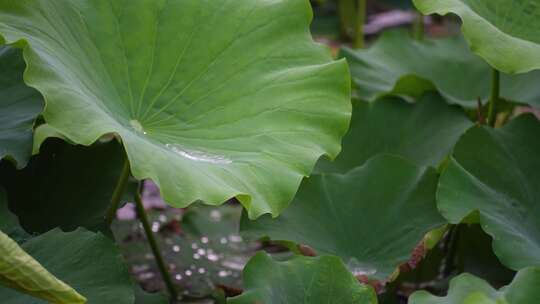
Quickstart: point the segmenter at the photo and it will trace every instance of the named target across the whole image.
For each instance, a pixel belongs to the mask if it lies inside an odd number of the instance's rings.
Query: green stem
[[[366,13],[367,5],[367,0],[356,0],[356,10],[354,34],[353,48],[358,49],[365,47],[364,26],[366,21],[367,11]]]
[[[111,196],[110,206],[105,218],[105,222],[107,226],[111,225],[116,215],[116,212],[118,208],[123,194],[127,185],[129,179],[130,173],[130,168],[129,161],[126,156],[121,174],[118,181],[113,193],[112,198]]]
[[[349,34],[348,33],[348,29],[349,27],[347,15],[348,13],[347,9],[347,5],[349,0],[339,0],[338,3],[338,13],[340,21],[340,33],[343,39],[348,38]]]
[[[152,251],[156,261],[159,270],[171,297],[171,299],[176,300],[178,299],[178,293],[172,280],[169,272],[166,265],[162,254],[154,236],[142,201],[140,191],[141,193],[142,183],[141,181],[135,195],[135,201],[136,211],[139,218],[143,226],[147,239]]]
[[[413,26],[413,36],[415,40],[422,41],[424,38],[425,29],[424,18],[423,14],[417,11],[417,15],[414,21]]]
[[[500,72],[494,69],[493,68],[492,81],[492,88],[491,95],[489,103],[488,116],[488,124],[491,126],[495,126],[497,115],[496,116],[497,107],[497,103],[499,99],[500,95]]]

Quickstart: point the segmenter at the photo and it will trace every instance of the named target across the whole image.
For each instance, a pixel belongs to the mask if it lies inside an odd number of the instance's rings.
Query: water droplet
[[[198,245],[196,243],[192,243],[191,246],[191,248],[195,250],[198,249]]]
[[[145,264],[141,265],[134,265],[133,268],[133,272],[136,273],[142,272],[147,270],[149,269],[149,265]]]
[[[201,248],[197,250],[197,253],[202,256],[204,256],[206,253],[207,252],[203,249]]]
[[[186,270],[185,272],[186,276],[191,276],[192,275],[192,271],[190,270]]]
[[[219,277],[225,277],[229,276],[229,272],[224,270],[220,270],[218,274]]]
[[[200,255],[196,253],[194,255],[193,253],[193,257],[195,260],[199,260],[200,259]]]
[[[203,244],[207,244],[209,241],[208,237],[204,236],[201,238],[201,241]]]
[[[137,120],[130,120],[130,123],[133,128],[134,129],[138,132],[143,134],[146,135],[147,133],[144,129],[141,123]]]
[[[154,232],[158,232],[160,227],[160,224],[157,222],[153,222],[152,225],[151,230]]]
[[[179,281],[182,280],[182,275],[180,274],[176,274],[175,277],[175,279]]]
[[[242,270],[244,267],[244,265],[245,264],[234,261],[226,261],[222,262],[222,264],[223,266],[234,270]]]
[[[209,260],[213,262],[215,262],[219,260],[219,256],[213,253],[208,253],[207,258]]]
[[[230,235],[229,238],[230,241],[236,243],[242,242],[242,238],[240,236],[236,235]]]
[[[224,237],[221,237],[223,238],[220,238],[220,242],[221,244],[225,244],[229,241]]]
[[[147,273],[143,273],[139,275],[139,279],[144,280],[146,280],[151,279],[155,277],[155,274],[151,272],[145,272]]]
[[[207,270],[203,268],[199,268],[198,271],[200,274],[204,274],[206,271]]]
[[[376,269],[368,265],[361,263],[355,258],[351,258],[347,264],[347,268],[356,276],[361,275],[367,276],[371,276],[378,272],[377,271]]]
[[[200,151],[187,149],[176,144],[166,144],[165,146],[170,150],[179,155],[191,160],[216,164],[231,164],[232,160],[229,159],[224,156],[212,154]]]
[[[174,252],[179,252],[180,250],[180,246],[176,245],[175,244],[172,248]]]
[[[159,220],[161,223],[165,223],[167,222],[167,218],[166,216],[162,214],[163,215],[159,215]]]
[[[210,212],[210,216],[213,221],[220,221],[222,217],[221,212],[218,210],[213,210]]]

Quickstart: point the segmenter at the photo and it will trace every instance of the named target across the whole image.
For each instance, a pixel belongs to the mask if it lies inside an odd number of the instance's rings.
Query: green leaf
[[[540,268],[531,268],[522,269],[516,276],[510,285],[504,287],[497,291],[486,282],[470,274],[463,274],[455,278],[451,281],[449,291],[447,297],[440,297],[434,296],[425,291],[419,291],[414,293],[409,299],[409,304],[529,304],[536,303],[540,296],[540,289],[537,288],[540,284]]]
[[[134,302],[133,289],[127,268],[123,264],[122,258],[118,249],[109,239],[100,233],[95,233],[82,229],[67,233],[56,229],[31,239],[22,245],[22,249],[38,261],[46,269],[63,281],[71,286],[88,299],[89,304],[111,303],[130,304]],[[5,304],[46,303],[41,301],[35,301],[28,296],[21,294],[10,289],[0,288],[0,297]],[[60,303],[74,303],[68,301]]]
[[[376,295],[372,288],[361,284],[348,271],[339,258],[330,256],[312,258],[297,256],[287,261],[277,262],[265,253],[259,253],[249,261],[244,270],[245,289],[242,295],[228,300],[228,304],[251,304],[255,303],[276,304],[295,303],[324,304],[377,304]]]
[[[344,173],[363,164],[370,158],[378,154],[385,153],[399,155],[420,165],[437,166],[449,153],[459,138],[472,124],[461,109],[446,104],[439,94],[432,93],[424,95],[417,103],[412,104],[396,97],[387,97],[379,99],[372,103],[360,102],[354,102],[351,126],[348,133],[343,140],[343,150],[333,162],[322,158],[315,169],[319,172],[335,172]]]
[[[294,202],[281,216],[275,219],[265,216],[255,221],[250,221],[244,216],[241,223],[241,231],[245,237],[256,238],[267,236],[275,240],[285,240],[308,245],[319,254],[333,254],[341,257],[355,274],[363,274],[375,279],[386,280],[399,265],[409,260],[411,253],[429,231],[445,223],[436,210],[435,195],[437,176],[435,170],[416,166],[396,156],[380,155],[371,159],[362,166],[344,174],[330,174],[314,175],[304,182]]]
[[[462,30],[473,51],[484,59],[495,68],[506,73],[521,73],[540,68],[540,7],[536,1],[520,0],[413,0],[416,7],[424,14],[435,14],[445,15],[449,13],[457,14],[463,21]]]
[[[81,227],[96,231],[104,227],[105,214],[110,206],[110,200],[117,181],[121,173],[124,159],[124,153],[121,145],[114,141],[106,143],[97,143],[89,147],[73,146],[57,139],[50,139],[41,146],[41,153],[33,157],[26,168],[18,171],[7,163],[0,165],[0,182],[7,190],[11,209],[18,217],[25,230],[31,233],[43,233],[60,226],[64,231],[71,231]]]
[[[249,0],[227,1],[197,0],[175,1],[158,0],[110,1],[35,0],[31,1],[1,1],[0,6],[0,34],[7,42],[23,45],[28,64],[25,81],[43,94],[48,101],[44,116],[47,123],[77,144],[89,145],[105,133],[117,133],[122,139],[130,160],[133,175],[139,179],[150,178],[160,186],[164,199],[175,207],[184,207],[197,200],[218,205],[236,196],[254,218],[267,212],[276,215],[290,203],[303,177],[309,174],[320,155],[336,156],[340,149],[340,139],[347,130],[350,117],[350,90],[348,69],[345,61],[333,62],[328,49],[314,43],[308,31],[312,15],[308,0],[253,1]]]
[[[43,103],[41,95],[35,90],[25,85],[23,81],[23,73],[25,66],[22,56],[22,52],[13,48],[5,46],[0,46],[0,160],[6,157],[13,159],[19,169],[24,167],[31,155],[32,149],[32,131],[35,119],[42,111]]]
[[[494,238],[493,249],[503,264],[510,268],[517,270],[529,266],[540,265],[540,210],[537,205],[540,200],[540,149],[539,135],[540,131],[540,122],[530,114],[520,116],[501,129],[494,129],[478,126],[471,129],[462,137],[456,146],[449,164],[441,176],[437,196],[439,211],[452,223],[457,223],[478,209],[482,228]]]
[[[37,297],[54,302],[63,303],[86,303],[86,299],[69,286],[57,278],[49,272],[37,261],[22,249],[9,235],[22,235],[16,216],[9,212],[4,191],[0,187],[0,284],[6,286],[10,287]]]
[[[58,279],[50,273],[34,259],[23,250],[16,242],[0,231],[0,284],[10,287],[39,298],[55,303],[86,303],[86,299],[75,291],[75,290]],[[4,297],[2,302],[5,303]]]
[[[369,49],[361,50],[342,49],[341,56],[347,59],[351,67],[352,79],[357,88],[356,92],[359,98],[369,101],[387,94],[401,95],[419,98],[425,91],[438,90],[448,103],[458,104],[470,108],[476,108],[478,97],[485,103],[489,98],[491,87],[491,80],[492,68],[480,58],[471,52],[463,38],[457,37],[442,39],[426,39],[419,41],[412,39],[410,33],[403,31],[390,31],[383,34],[381,38]],[[535,106],[540,107],[540,71],[522,75],[501,74],[501,97],[507,100],[525,103]]]

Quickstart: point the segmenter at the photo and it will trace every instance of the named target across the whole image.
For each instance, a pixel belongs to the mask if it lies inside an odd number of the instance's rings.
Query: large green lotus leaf
[[[457,223],[474,211],[479,211],[480,222],[484,230],[494,238],[493,249],[503,264],[513,269],[518,270],[527,266],[540,265],[540,157],[540,122],[531,114],[520,116],[501,129],[493,129],[479,126],[471,129],[462,137],[456,146],[449,164],[441,176],[437,196],[438,206],[443,216],[453,223]]]
[[[371,159],[362,166],[344,174],[329,174],[315,175],[305,180],[294,202],[281,216],[275,219],[265,216],[255,221],[242,217],[241,231],[247,238],[258,238],[267,236],[275,240],[285,240],[308,245],[319,254],[331,254],[340,256],[355,274],[362,274],[380,280],[386,280],[399,265],[409,260],[413,250],[423,239],[427,232],[445,223],[436,210],[435,195],[437,176],[435,170],[417,166],[399,157],[386,155],[380,155]]]
[[[39,92],[25,85],[23,81],[23,73],[25,66],[21,51],[7,46],[0,46],[0,160],[7,157],[15,161],[19,168],[24,167],[31,155],[32,149],[32,131],[35,119],[41,113],[43,105],[43,101]]]
[[[24,229],[31,233],[43,233],[60,226],[64,231],[71,231],[81,227],[96,231],[105,228],[104,221],[116,183],[122,171],[124,155],[121,145],[114,141],[106,143],[96,143],[90,147],[74,146],[57,139],[49,139],[41,147],[40,154],[33,157],[26,168],[22,170],[17,170],[7,163],[0,164],[0,182],[7,190],[10,208],[18,217]]]
[[[459,37],[440,39],[426,39],[419,41],[412,39],[409,33],[402,31],[390,31],[383,34],[381,38],[369,49],[359,50],[343,49],[340,54],[347,59],[351,67],[352,78],[359,98],[370,101],[381,95],[392,94],[409,96],[417,98],[422,95],[425,91],[436,90],[449,102],[472,108],[477,106],[477,101],[479,97],[485,102],[490,98],[492,68],[479,57],[472,53],[463,38]],[[522,75],[512,75],[502,74],[501,79],[501,97],[512,101],[526,103],[540,107],[540,71]]]
[[[470,274],[463,274],[455,278],[451,282],[447,297],[440,297],[434,296],[425,291],[419,291],[414,293],[409,299],[409,304],[530,304],[537,303],[540,298],[540,290],[538,287],[540,284],[540,268],[531,267],[519,271],[511,284],[497,291],[486,282]]]
[[[412,0],[417,7],[423,14],[436,14],[444,15],[451,13],[457,14],[463,21],[462,30],[473,51],[482,57],[492,66],[505,73],[521,73],[540,68],[540,6],[537,1],[523,0]]]
[[[296,303],[315,304],[377,304],[377,299],[375,293],[371,287],[361,285],[345,266],[339,258],[330,256],[324,256],[315,258],[298,256],[286,261],[280,262],[274,260],[265,253],[258,253],[249,261],[244,270],[244,276],[245,288],[243,294],[237,297],[229,299],[226,303],[235,304],[251,304],[255,303],[276,304]]]
[[[131,163],[133,175],[139,179],[150,178],[160,186],[164,199],[174,206],[183,207],[199,199],[209,204],[220,204],[232,197],[238,197],[253,218],[266,213],[278,214],[292,199],[303,177],[309,174],[320,155],[326,154],[333,158],[340,150],[340,139],[347,129],[351,112],[349,75],[345,61],[333,62],[328,49],[313,42],[309,33],[309,26],[312,16],[308,0],[251,1],[175,0],[94,1],[48,0],[8,1],[0,2],[0,33],[8,43],[23,45],[28,67],[25,76],[26,82],[40,91],[48,101],[44,116],[48,124],[75,143],[89,145],[102,135],[114,132],[122,138]]]
[[[433,93],[428,93],[415,103],[409,103],[399,97],[384,97],[371,103],[361,102],[355,102],[353,106],[353,115],[350,130],[344,138],[342,151],[334,161],[321,158],[316,168],[316,172],[335,172],[344,173],[362,164],[370,158],[378,154],[383,153],[398,155],[408,159],[420,165],[431,166],[437,166],[446,155],[448,155],[459,138],[472,124],[463,111],[457,107],[447,105],[440,95]]]

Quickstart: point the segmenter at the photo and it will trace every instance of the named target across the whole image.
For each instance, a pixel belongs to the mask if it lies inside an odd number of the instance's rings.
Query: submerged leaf
[[[42,112],[43,102],[41,95],[36,90],[26,86],[23,80],[23,72],[25,68],[25,64],[23,60],[22,54],[19,50],[6,46],[0,46],[0,160],[7,157],[15,161],[18,168],[24,167],[31,155],[32,149],[32,131],[35,119]]]
[[[417,166],[401,158],[393,156],[381,155],[371,159],[362,166],[344,174],[330,174],[314,175],[304,182],[293,204],[279,217],[275,219],[265,216],[255,221],[242,217],[241,231],[244,236],[252,238],[259,238],[267,236],[274,240],[284,240],[309,245],[319,254],[331,254],[340,256],[355,275],[363,275],[380,280],[387,280],[398,266],[409,259],[414,249],[429,231],[445,223],[436,210],[435,195],[437,176],[435,170]]]
[[[175,207],[184,207],[197,200],[218,205],[236,196],[254,218],[265,213],[279,214],[291,201],[303,177],[309,174],[318,158],[325,153],[334,158],[340,149],[339,142],[349,123],[351,109],[349,75],[345,61],[333,62],[328,50],[312,41],[309,30],[312,14],[307,0],[252,1],[177,0],[89,1],[56,0],[14,1],[0,1],[0,35],[9,43],[23,44],[28,64],[25,81],[43,94],[48,102],[44,117],[48,124],[75,143],[89,145],[105,133],[116,133],[122,139],[130,160],[133,175],[139,179],[150,178],[158,184],[165,200]]]
[[[413,0],[416,6],[423,14],[436,14],[444,15],[451,13],[457,14],[463,21],[462,30],[473,51],[482,57],[492,66],[505,73],[519,73],[526,72],[536,69],[540,69],[540,6],[537,1],[523,0]]]
[[[258,253],[246,266],[244,272],[245,290],[242,295],[228,300],[228,304],[251,304],[256,303],[275,304],[290,303],[329,304],[377,304],[376,295],[372,288],[361,284],[349,272],[338,257],[326,256],[312,258],[297,256],[287,261],[277,262],[265,253]]]
[[[501,129],[494,129],[478,126],[471,129],[461,138],[455,148],[451,159],[440,179],[437,197],[439,211],[452,223],[458,223],[474,211],[479,211],[481,227],[494,238],[493,249],[503,264],[515,270],[530,266],[540,266],[540,186],[540,122],[533,116],[529,114],[518,117]]]

